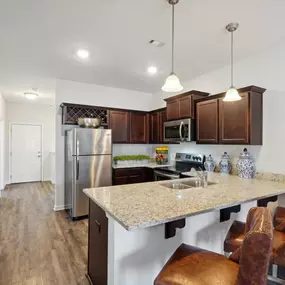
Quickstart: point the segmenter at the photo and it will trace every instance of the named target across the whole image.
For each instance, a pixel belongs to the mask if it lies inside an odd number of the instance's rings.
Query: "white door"
[[[4,188],[4,152],[5,154],[4,145],[4,138],[5,140],[4,131],[4,121],[0,121],[0,190]]]
[[[42,180],[41,174],[42,152],[41,132],[42,132],[41,126],[37,125],[30,125],[12,124],[11,127],[11,183],[17,183],[38,181]]]

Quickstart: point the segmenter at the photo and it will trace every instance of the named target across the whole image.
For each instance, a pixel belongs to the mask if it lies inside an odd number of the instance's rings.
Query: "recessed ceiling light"
[[[37,93],[29,92],[25,92],[24,94],[27,99],[31,100],[35,100],[39,95]]]
[[[147,70],[150,75],[155,75],[157,72],[157,67],[153,66],[149,66]]]
[[[87,50],[81,49],[77,51],[77,55],[80,59],[85,60],[89,58],[89,52]]]

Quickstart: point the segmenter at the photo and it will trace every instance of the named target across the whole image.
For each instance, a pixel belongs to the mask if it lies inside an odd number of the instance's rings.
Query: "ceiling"
[[[5,0],[1,2],[0,17],[0,91],[7,100],[24,100],[22,93],[36,87],[42,98],[41,103],[52,103],[54,99],[55,78],[84,82],[148,92],[158,92],[170,71],[171,41],[171,6],[164,0],[103,0],[51,0],[47,1],[31,0]],[[182,82],[229,64],[230,38],[224,28],[229,22],[236,21],[241,24],[235,38],[236,60],[246,57],[254,53],[275,45],[285,37],[284,20],[285,0],[215,0],[181,0],[176,7],[176,47],[175,70]],[[84,63],[76,58],[75,53],[79,48],[88,49],[90,53],[90,60]],[[156,65],[160,71],[154,76],[149,76],[146,71],[149,65]],[[152,38],[166,43],[163,47],[157,48],[148,44]]]

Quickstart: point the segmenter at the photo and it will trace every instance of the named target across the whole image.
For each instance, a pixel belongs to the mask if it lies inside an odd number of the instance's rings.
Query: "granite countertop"
[[[216,184],[210,185],[206,188],[193,188],[181,190],[175,190],[167,188],[161,185],[170,181],[164,181],[106,187],[87,189],[83,190],[89,198],[90,198],[128,231],[140,228],[146,228],[198,214],[220,209],[263,198],[279,195],[285,193],[285,183],[276,182],[254,179],[250,180],[242,179],[236,176],[231,175],[223,176],[217,173],[210,173],[207,180]],[[191,180],[189,178],[183,178],[185,179],[173,180],[174,183]]]
[[[115,169],[126,168],[133,168],[146,167],[154,169],[155,168],[168,166],[172,166],[172,164],[168,163],[170,164],[163,164],[163,165],[155,163],[140,164],[132,163],[134,164],[119,165],[113,164],[113,168]]]

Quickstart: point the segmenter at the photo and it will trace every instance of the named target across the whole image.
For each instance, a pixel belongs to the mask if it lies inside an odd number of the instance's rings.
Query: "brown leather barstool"
[[[274,216],[273,223],[274,227],[273,234],[273,246],[272,253],[270,261],[270,275],[268,279],[275,282],[274,284],[284,284],[285,274],[284,275],[285,269],[285,208],[281,207],[277,207]],[[227,253],[233,253],[230,258],[234,260],[238,257],[238,249],[241,245],[245,236],[246,224],[242,222],[238,221],[234,221],[228,233],[224,242],[224,251]]]
[[[271,263],[280,266],[285,267],[285,208],[277,207],[274,216],[273,223],[274,227],[273,234],[273,249],[271,259]],[[226,238],[224,242],[224,251],[227,253],[231,253],[236,251],[241,245],[244,239],[246,230],[246,224],[242,222],[238,221],[234,221],[230,229],[227,234]]]
[[[273,236],[272,225],[272,220],[270,212],[267,208],[254,208],[249,211],[247,222],[247,231],[241,247],[237,262],[228,259],[222,255],[195,247],[182,244],[175,252],[166,264],[153,283],[157,285],[220,285],[266,285],[267,279],[267,272],[272,249]]]

